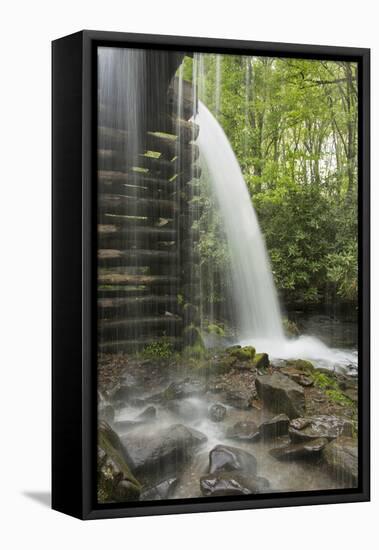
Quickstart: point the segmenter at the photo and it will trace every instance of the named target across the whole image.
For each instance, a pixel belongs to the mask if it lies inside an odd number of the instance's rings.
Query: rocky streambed
[[[193,358],[176,355],[164,358],[147,358],[123,355],[103,355],[99,358],[98,375],[99,386],[98,407],[99,422],[98,437],[98,500],[103,503],[136,500],[146,501],[179,498],[223,496],[356,487],[358,480],[357,427],[357,378],[342,372],[326,371],[307,361],[300,360],[272,362],[265,353],[256,354],[255,348],[234,346],[226,350]]]

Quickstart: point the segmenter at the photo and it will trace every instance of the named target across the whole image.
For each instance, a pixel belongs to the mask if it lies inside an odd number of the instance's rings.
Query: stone
[[[195,450],[199,448],[207,439],[205,435],[198,431],[190,428],[181,424],[175,424],[161,430],[156,429],[152,432],[147,431],[145,427],[137,429],[121,437],[122,443],[132,460],[134,465],[133,471],[137,476],[153,477],[160,481],[164,478],[177,474],[178,467],[186,464],[192,456]]]
[[[256,494],[266,492],[269,490],[269,483],[267,479],[261,477],[251,476],[246,476],[236,471],[231,472],[221,472],[214,474],[203,475],[200,479],[200,488],[203,495],[215,497],[225,496]]]
[[[178,382],[173,382],[159,395],[161,399],[166,401],[185,398],[200,395],[205,392],[205,386],[203,382],[199,380],[187,378],[183,380]]]
[[[109,423],[113,423],[115,416],[115,411],[112,405],[104,403],[100,403],[98,409],[98,417],[100,420],[104,420]]]
[[[288,434],[289,424],[289,420],[288,416],[284,414],[280,414],[267,421],[263,422],[259,427],[259,431],[261,436],[263,440],[267,440],[280,437]]]
[[[269,357],[267,353],[260,353],[255,355],[253,363],[254,367],[260,370],[262,369],[266,369],[270,366]]]
[[[358,451],[357,440],[350,437],[341,436],[327,444],[323,450],[322,456],[333,475],[334,475],[347,486],[353,487],[357,487],[358,483]]]
[[[145,421],[151,421],[155,419],[156,417],[156,408],[153,406],[148,406],[146,409],[137,416],[136,420]]]
[[[318,458],[321,452],[325,446],[328,442],[328,440],[324,438],[320,438],[312,441],[302,443],[285,445],[283,446],[274,448],[269,451],[270,455],[279,460],[283,461],[288,460],[307,459],[311,459]]]
[[[255,441],[259,439],[260,435],[258,427],[255,422],[251,421],[240,421],[235,424],[227,429],[226,436],[228,438],[243,441]]]
[[[162,500],[173,497],[171,496],[176,486],[178,481],[176,477],[172,477],[146,489],[141,493],[140,498],[141,501],[151,501]]]
[[[215,403],[210,406],[208,413],[210,420],[217,423],[223,421],[226,415],[227,411],[226,407],[220,403]]]
[[[231,356],[235,357],[240,361],[251,361],[254,359],[255,353],[256,351],[254,347],[250,346],[247,346],[243,347],[234,347],[233,349],[229,348],[229,352]]]
[[[352,436],[354,431],[352,422],[344,418],[330,415],[315,415],[310,417],[297,419],[291,422],[289,430],[289,434],[290,438],[293,443],[299,443],[309,441],[320,438],[334,439],[341,435]]]
[[[98,481],[97,494],[99,502],[110,502],[138,500],[141,492],[141,486],[132,473],[133,465],[129,455],[124,449],[118,436],[106,422],[103,421],[99,423],[98,432],[98,456],[97,473]]]
[[[196,403],[190,400],[180,399],[172,400],[167,403],[167,408],[173,413],[181,418],[181,419],[191,421],[196,420],[201,417],[204,413],[203,407],[199,406],[199,403]]]
[[[262,399],[264,407],[276,413],[281,413],[286,414],[290,419],[298,417],[303,415],[305,411],[305,404],[304,391],[302,387],[287,377],[279,373],[275,373],[271,375],[265,375],[258,377],[255,382],[258,395]]]
[[[250,453],[242,449],[224,445],[218,445],[212,449],[209,454],[209,473],[212,474],[222,472],[228,472],[237,470],[242,472],[247,475],[255,475],[257,470],[257,462],[255,457]]]
[[[239,390],[231,390],[225,393],[225,399],[226,403],[234,407],[235,408],[244,410],[250,408],[251,402],[253,398],[253,393]]]

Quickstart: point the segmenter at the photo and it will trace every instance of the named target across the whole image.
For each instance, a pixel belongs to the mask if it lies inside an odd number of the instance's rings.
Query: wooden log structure
[[[200,212],[188,203],[198,194],[198,188],[194,183],[201,175],[198,146],[194,143],[200,128],[191,120],[196,109],[192,84],[182,81],[181,87],[174,73],[184,57],[178,54],[174,61],[167,62],[167,52],[152,52],[146,63],[152,73],[151,82],[159,88],[155,97],[147,102],[148,109],[141,121],[137,139],[132,130],[125,125],[126,116],[114,117],[115,105],[102,101],[99,106],[97,174],[98,208],[98,348],[101,353],[134,352],[162,339],[178,350],[187,344],[185,327],[198,317],[187,313],[197,308],[199,290],[198,279],[198,254],[190,249],[198,235],[191,229]]]

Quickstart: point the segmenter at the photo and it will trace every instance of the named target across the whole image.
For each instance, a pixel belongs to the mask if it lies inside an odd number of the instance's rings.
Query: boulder
[[[253,393],[251,392],[239,390],[231,390],[226,392],[224,398],[226,403],[231,406],[235,408],[244,410],[250,408],[253,397]]]
[[[183,380],[178,382],[173,382],[162,392],[151,397],[149,401],[156,402],[167,401],[186,398],[200,395],[205,392],[205,386],[203,382],[197,379],[191,380],[189,377]]]
[[[215,403],[210,406],[208,413],[208,415],[211,421],[216,422],[221,422],[225,418],[227,411],[226,407],[220,403]]]
[[[334,475],[347,486],[353,487],[357,487],[358,483],[358,451],[357,440],[350,437],[341,436],[329,443],[324,447],[322,455],[326,463],[333,474]]]
[[[227,429],[226,436],[228,438],[237,440],[242,441],[255,441],[259,439],[260,435],[258,427],[255,422],[251,421],[240,421],[235,424]]]
[[[262,369],[266,369],[270,366],[269,357],[267,353],[260,353],[255,355],[253,363],[254,367],[260,370]]]
[[[133,465],[129,456],[125,451],[118,436],[106,422],[99,422],[98,437],[97,490],[98,501],[104,503],[111,502],[137,500],[139,499],[141,488],[140,484],[131,472]]]
[[[141,493],[140,498],[141,501],[151,501],[162,500],[173,497],[171,496],[176,486],[178,481],[176,477],[171,477],[157,484],[146,489]]]
[[[136,419],[145,422],[155,420],[156,416],[156,408],[153,406],[148,406],[145,410],[138,415]]]
[[[280,414],[267,421],[263,422],[259,427],[259,431],[261,436],[263,440],[267,440],[280,437],[288,434],[289,424],[289,420],[288,416],[284,414]]]
[[[341,417],[325,415],[315,415],[307,418],[299,418],[291,421],[289,431],[290,440],[294,443],[299,443],[309,441],[320,438],[334,439],[341,435],[352,437],[353,433],[353,426],[352,422]]]
[[[264,406],[275,413],[280,413],[287,414],[290,419],[298,417],[303,415],[305,411],[305,401],[303,388],[289,378],[279,373],[275,373],[271,375],[264,375],[257,378],[255,382],[258,395],[262,400]]]
[[[209,473],[212,474],[221,472],[240,471],[247,475],[255,475],[257,470],[257,462],[255,457],[250,453],[241,449],[224,445],[218,445],[212,449],[209,454]]]
[[[214,474],[203,475],[200,479],[200,485],[201,491],[204,496],[209,496],[216,497],[223,496],[244,495],[261,493],[269,491],[269,483],[267,479],[261,477],[251,476],[246,476],[236,471],[231,472],[221,472]]]
[[[187,427],[181,424],[176,424],[168,427],[150,432],[143,428],[134,430],[121,438],[122,444],[127,451],[133,462],[134,466],[133,470],[136,475],[161,480],[177,473],[177,468],[185,464],[189,461],[195,450],[199,448],[207,439],[205,435],[198,431]]]
[[[194,401],[182,399],[175,399],[177,400],[172,400],[167,403],[167,407],[170,411],[184,420],[191,421],[196,420],[202,416],[204,412],[203,407],[199,406],[199,403],[195,403]]]
[[[308,459],[314,459],[319,457],[323,449],[328,442],[328,440],[324,438],[320,438],[312,441],[302,443],[285,445],[280,447],[273,448],[268,452],[276,459],[284,461],[285,460]]]
[[[254,347],[250,346],[247,346],[243,347],[235,347],[229,348],[229,352],[231,356],[236,358],[238,360],[243,362],[246,361],[251,361],[254,359],[256,351]]]

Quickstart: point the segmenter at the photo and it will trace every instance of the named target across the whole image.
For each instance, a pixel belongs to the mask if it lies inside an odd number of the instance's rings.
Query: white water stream
[[[228,139],[219,123],[200,100],[196,121],[201,128],[197,142],[208,171],[212,188],[218,202],[230,253],[232,277],[232,296],[237,314],[237,331],[239,343],[243,345],[254,345],[259,352],[267,352],[272,358],[289,359],[301,358],[317,361],[330,368],[357,365],[357,356],[355,352],[330,348],[316,338],[306,335],[295,339],[286,339],[282,326],[281,313],[270,264],[264,240],[252,202],[237,159]]]

